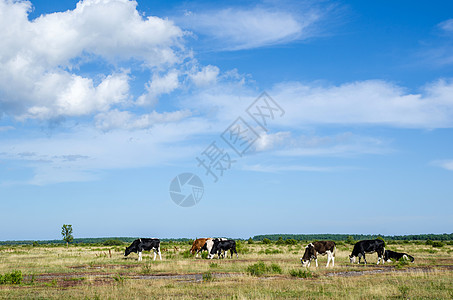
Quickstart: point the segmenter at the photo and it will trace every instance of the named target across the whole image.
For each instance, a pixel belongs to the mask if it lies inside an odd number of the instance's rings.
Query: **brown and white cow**
[[[192,247],[189,251],[193,254],[192,255],[196,253],[196,257],[198,257],[198,254],[204,250],[208,250],[206,247],[206,242],[209,240],[213,240],[210,238],[197,238],[193,243]],[[211,252],[207,252],[209,253]]]
[[[336,246],[335,242],[331,241],[317,241],[307,245],[303,256],[301,259],[302,265],[305,267],[309,267],[312,259],[314,259],[316,263],[316,267],[318,267],[317,256],[318,254],[323,255],[327,254],[327,258],[328,258],[326,267],[330,266],[329,265],[330,261],[332,261],[332,266],[334,266],[334,262],[335,256]]]

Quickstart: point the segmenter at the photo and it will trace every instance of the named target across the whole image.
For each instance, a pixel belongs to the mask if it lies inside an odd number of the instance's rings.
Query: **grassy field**
[[[240,258],[217,260],[196,259],[188,253],[189,243],[162,243],[163,261],[152,261],[152,255],[145,252],[143,261],[138,262],[134,253],[125,259],[123,255],[125,246],[106,247],[102,246],[38,246],[0,246],[0,274],[8,274],[14,271],[21,271],[24,280],[19,284],[0,284],[0,298],[11,299],[17,298],[38,299],[56,298],[61,299],[80,299],[169,298],[197,299],[204,298],[251,299],[301,298],[316,299],[378,299],[385,298],[424,299],[428,298],[453,299],[453,245],[435,246],[411,243],[391,244],[386,246],[387,249],[409,253],[415,257],[415,263],[394,262],[376,266],[377,256],[373,254],[367,256],[368,265],[350,265],[347,257],[353,246],[341,243],[337,247],[335,267],[325,268],[327,257],[318,258],[319,267],[315,268],[313,262],[309,269],[303,268],[299,262],[304,250],[304,244],[283,245],[240,242],[238,246]]]

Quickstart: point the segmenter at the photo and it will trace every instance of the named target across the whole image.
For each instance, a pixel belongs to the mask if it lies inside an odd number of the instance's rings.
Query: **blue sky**
[[[453,3],[445,1],[228,1],[148,1],[104,0],[68,1],[0,1],[0,151],[0,240],[41,239],[59,239],[61,224],[73,224],[75,237],[123,236],[178,237],[223,236],[244,237],[268,233],[361,233],[386,234],[451,233],[453,226]],[[198,204],[189,208],[178,207],[169,196],[169,184],[175,176],[186,171],[198,175],[204,184],[204,196]],[[222,141],[221,135],[238,117],[242,117],[260,137],[244,155],[240,157]],[[214,141],[235,161],[216,182],[196,160]],[[247,115],[246,110],[264,90],[286,112],[270,120],[265,131]]]

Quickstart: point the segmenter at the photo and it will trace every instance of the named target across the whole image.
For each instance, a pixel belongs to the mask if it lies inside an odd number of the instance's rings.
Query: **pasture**
[[[239,241],[238,245],[239,259],[197,259],[188,252],[191,244],[179,242],[161,242],[163,261],[152,261],[152,254],[144,252],[143,261],[137,261],[138,256],[134,253],[124,259],[124,246],[69,245],[71,247],[50,245],[38,246],[0,246],[0,274],[7,274],[19,270],[22,274],[21,284],[0,284],[0,298],[9,299],[21,298],[34,299],[116,299],[171,298],[194,299],[251,299],[301,298],[314,299],[395,299],[402,298],[419,299],[426,298],[453,299],[453,244],[440,247],[411,242],[387,244],[386,249],[409,253],[415,257],[415,263],[395,262],[376,266],[377,254],[367,255],[368,265],[351,265],[348,258],[353,246],[348,244],[338,243],[334,268],[324,268],[328,258],[322,256],[318,259],[319,267],[303,268],[300,261],[305,249],[306,242],[290,245],[263,244],[259,241],[249,245],[246,241]]]

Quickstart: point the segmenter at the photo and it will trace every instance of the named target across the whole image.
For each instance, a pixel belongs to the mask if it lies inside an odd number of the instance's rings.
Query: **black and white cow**
[[[329,265],[330,261],[332,261],[332,266],[334,266],[334,262],[335,256],[336,246],[335,242],[331,241],[317,241],[307,245],[303,256],[301,259],[302,265],[305,267],[309,267],[312,259],[314,259],[316,263],[316,267],[318,267],[317,256],[318,254],[323,255],[327,255],[327,263],[326,267],[330,266]]]
[[[399,261],[398,260],[402,259],[407,259],[411,261],[412,262],[414,262],[414,257],[413,257],[410,255],[405,253],[401,253],[389,250],[385,250],[384,256],[384,260],[391,263],[392,259]]]
[[[207,250],[208,252],[208,258],[211,259],[212,259],[214,255],[211,255],[212,248],[214,247],[214,242],[217,241],[224,241],[228,240],[225,238],[215,238],[213,239],[208,239],[201,249],[203,252],[203,250]],[[215,255],[215,252],[214,253]]]
[[[384,241],[379,239],[374,239],[376,240],[366,240],[360,241],[355,244],[352,252],[349,256],[350,260],[351,263],[355,263],[355,257],[358,257],[358,262],[359,264],[362,256],[366,265],[367,263],[365,256],[366,253],[372,253],[377,252],[378,258],[377,264],[380,264],[379,263],[382,258],[382,263],[384,263],[384,258],[383,260],[385,249],[385,243]]]
[[[156,238],[140,238],[135,240],[134,240],[130,246],[126,248],[124,256],[128,256],[131,252],[138,253],[139,259],[138,257],[138,261],[142,261],[142,251],[149,251],[153,250],[154,252],[154,256],[153,260],[157,259],[156,258],[156,254],[158,254],[161,261],[162,259],[160,249],[160,240]]]
[[[214,239],[214,243],[210,253],[210,259],[212,259],[215,254],[216,253],[217,253],[219,258],[220,258],[222,252],[222,257],[226,257],[228,250],[229,250],[231,254],[231,258],[233,257],[233,253],[235,253],[238,259],[238,254],[236,250],[236,242],[233,240],[226,240]]]

